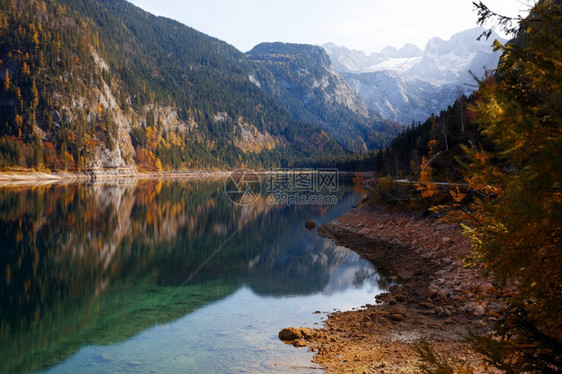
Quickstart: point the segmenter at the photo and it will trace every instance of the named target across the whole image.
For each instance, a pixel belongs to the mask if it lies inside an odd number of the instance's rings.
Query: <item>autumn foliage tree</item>
[[[431,166],[431,162],[434,156],[435,157],[433,149],[435,145],[435,140],[430,140],[428,143],[429,153],[428,158],[423,155],[420,166],[420,175],[419,179],[421,183],[420,184],[417,189],[420,193],[423,198],[429,198],[439,194],[437,185],[433,181],[433,169]]]
[[[484,354],[491,364],[506,372],[562,372],[562,244],[561,240],[562,202],[562,21],[561,2],[557,0],[543,0],[536,3],[528,17],[521,20],[514,40],[504,46],[496,41],[495,48],[503,52],[495,75],[481,82],[475,103],[470,108],[472,115],[476,117],[483,134],[494,143],[495,149],[487,152],[466,147],[471,160],[467,166],[466,181],[474,198],[469,206],[456,211],[456,217],[465,221],[467,233],[473,242],[470,260],[486,276],[490,276],[497,284],[513,291],[502,295],[502,300],[507,306],[507,311],[497,324],[493,335],[472,338],[476,350]],[[499,17],[500,24],[506,24],[507,19],[494,13],[480,3],[478,7],[482,22],[490,18]]]

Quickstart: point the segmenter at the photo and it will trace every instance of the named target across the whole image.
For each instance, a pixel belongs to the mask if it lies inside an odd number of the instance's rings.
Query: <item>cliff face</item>
[[[78,96],[73,98],[72,105],[69,109],[69,113],[75,113],[86,108],[88,122],[95,121],[98,114],[99,109],[106,112],[105,120],[111,123],[112,129],[111,137],[106,144],[98,140],[98,144],[88,147],[84,163],[85,168],[89,170],[116,169],[126,169],[122,172],[133,172],[137,170],[136,165],[134,162],[135,152],[130,135],[131,131],[132,115],[127,115],[119,105],[111,89],[105,81],[103,77],[110,73],[107,63],[100,57],[96,51],[92,49],[92,56],[101,78],[100,87],[93,87],[88,91],[84,91],[84,96]],[[65,98],[60,96],[60,105],[64,106]]]
[[[424,121],[433,113],[438,113],[452,103],[464,92],[458,85],[436,85],[420,80],[410,80],[399,77],[393,71],[380,71],[364,73],[341,73],[368,104],[369,109],[376,111],[386,118],[405,124],[410,124],[414,121]]]

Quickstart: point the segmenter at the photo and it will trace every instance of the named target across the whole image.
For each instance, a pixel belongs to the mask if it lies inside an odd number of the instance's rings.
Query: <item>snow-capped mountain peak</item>
[[[473,61],[477,55],[485,54],[488,58],[483,61],[484,65],[477,68],[477,71],[472,71],[475,75],[480,76],[484,74],[484,66],[488,69],[492,69],[496,67],[498,62],[499,54],[493,52],[490,40],[476,40],[482,33],[483,29],[478,27],[455,34],[450,39],[446,41],[439,38],[433,38],[429,40],[425,48],[422,59],[414,66],[403,73],[403,77],[407,80],[420,80],[437,85],[467,83],[473,78],[469,71]],[[494,38],[500,38],[497,35],[493,35]]]
[[[436,37],[429,40],[423,51],[413,44],[406,44],[402,48],[386,47],[381,52],[368,55],[361,51],[354,51],[330,43],[323,46],[329,55],[336,70],[342,74],[357,91],[366,103],[369,109],[379,112],[383,117],[408,124],[412,121],[424,121],[432,112],[437,112],[447,107],[462,93],[466,94],[470,92],[469,84],[474,83],[472,75],[481,76],[488,70],[496,68],[500,54],[493,51],[491,46],[493,38],[502,41],[497,34],[492,34],[490,40],[477,40],[485,29],[479,27],[457,33],[447,40]]]

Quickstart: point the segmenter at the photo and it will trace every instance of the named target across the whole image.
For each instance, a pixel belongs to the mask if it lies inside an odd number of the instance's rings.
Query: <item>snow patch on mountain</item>
[[[334,68],[341,73],[366,103],[369,110],[377,111],[385,118],[408,124],[414,121],[423,121],[431,114],[444,109],[462,94],[468,94],[475,88],[473,74],[478,77],[483,76],[487,70],[494,69],[498,64],[499,53],[492,50],[491,43],[495,39],[506,42],[494,33],[488,41],[484,38],[477,40],[485,29],[475,28],[455,34],[447,41],[437,38],[430,39],[423,51],[411,43],[401,48],[387,47],[380,52],[367,55],[361,51],[352,50],[329,43],[323,46],[332,61]]]

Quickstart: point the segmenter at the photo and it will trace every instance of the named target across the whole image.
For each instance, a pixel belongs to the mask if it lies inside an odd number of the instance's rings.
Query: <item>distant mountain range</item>
[[[0,0],[0,168],[25,167],[38,169],[82,171],[113,170],[119,173],[185,169],[290,166],[304,161],[331,158],[385,147],[406,123],[422,120],[450,104],[465,88],[463,84],[471,81],[469,70],[481,76],[483,66],[494,68],[498,57],[491,51],[487,42],[475,42],[481,30],[476,29],[457,34],[449,41],[431,39],[424,52],[409,44],[398,50],[389,47],[371,56],[332,45],[321,47],[299,44],[263,43],[245,54],[224,42],[201,33],[176,21],[152,15],[123,0],[66,0],[34,1]]]
[[[498,65],[499,53],[492,51],[491,42],[494,38],[504,42],[497,34],[492,34],[490,39],[476,40],[485,29],[475,28],[455,34],[447,41],[437,38],[430,39],[423,51],[411,43],[399,49],[387,47],[380,52],[367,55],[361,51],[350,50],[330,43],[323,46],[332,61],[335,69],[346,79],[365,102],[369,110],[377,112],[385,118],[397,121],[404,124],[425,120],[431,113],[437,113],[453,103],[456,98],[473,90],[476,83],[472,75],[480,77],[489,69],[493,69]]]

